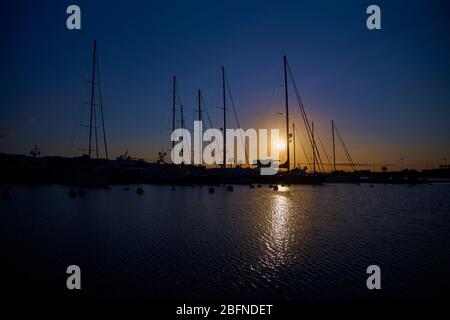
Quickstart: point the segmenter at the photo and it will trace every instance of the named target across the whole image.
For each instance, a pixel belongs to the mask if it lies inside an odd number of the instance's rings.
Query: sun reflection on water
[[[287,229],[289,210],[289,206],[290,202],[289,198],[283,195],[278,194],[274,195],[272,211],[272,220],[271,218],[272,226],[272,237],[275,244],[277,248],[284,248],[287,239],[286,238],[288,230]]]
[[[272,196],[271,206],[268,208],[267,215],[267,234],[265,238],[266,251],[262,258],[262,262],[272,268],[282,265],[287,263],[289,258],[287,254],[289,250],[289,246],[291,238],[292,222],[291,216],[292,214],[292,201],[286,194],[278,193]]]

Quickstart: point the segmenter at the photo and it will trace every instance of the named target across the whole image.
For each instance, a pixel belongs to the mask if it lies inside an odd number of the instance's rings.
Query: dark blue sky
[[[287,54],[310,118],[315,121],[325,146],[330,147],[330,120],[335,120],[357,163],[398,164],[403,155],[406,165],[419,167],[427,163],[437,164],[450,155],[450,89],[450,7],[440,1],[138,1],[2,1],[1,11],[0,92],[0,152],[26,153],[37,143],[44,154],[78,155],[87,144],[87,129],[79,126],[88,122],[89,107],[81,102],[89,100],[89,86],[92,40],[97,38],[108,139],[114,156],[128,150],[135,156],[153,160],[161,147],[167,148],[170,131],[171,76],[177,74],[180,94],[188,122],[192,125],[196,103],[196,90],[201,88],[216,127],[220,127],[220,66],[225,65],[242,126],[259,128],[280,126],[285,122],[274,114],[282,111],[282,55]],[[379,4],[382,12],[382,31],[369,31],[366,27],[366,7],[371,4]],[[82,31],[66,30],[66,7],[71,4],[80,5],[82,13]],[[299,111],[291,95],[292,116],[300,127]],[[230,124],[235,125],[230,112]]]

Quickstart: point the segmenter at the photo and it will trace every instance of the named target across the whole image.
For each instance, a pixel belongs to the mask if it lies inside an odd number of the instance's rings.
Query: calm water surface
[[[192,299],[199,298],[300,299],[441,297],[450,291],[450,184],[407,186],[383,185],[331,185],[317,186],[292,186],[276,192],[266,187],[251,189],[247,186],[235,186],[234,192],[227,192],[223,186],[216,187],[216,194],[209,194],[207,186],[199,187],[144,186],[144,196],[137,196],[134,185],[129,192],[121,186],[114,186],[109,189],[88,189],[86,197],[70,199],[66,194],[71,188],[63,186],[22,186],[12,188],[12,199],[0,199],[3,289],[10,294],[35,294],[61,297],[69,293],[65,288],[66,267],[71,264],[80,265],[82,272],[82,289],[80,295],[87,297],[132,297]],[[372,264],[380,265],[382,273],[382,291],[376,292],[366,290],[366,267]]]

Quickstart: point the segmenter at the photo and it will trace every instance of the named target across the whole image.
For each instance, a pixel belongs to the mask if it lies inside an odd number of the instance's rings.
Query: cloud
[[[13,138],[14,134],[14,129],[10,128],[0,128],[0,140],[9,140]]]
[[[37,123],[39,121],[38,118],[32,116],[28,116],[24,118],[24,120],[25,124],[30,125]]]
[[[15,128],[8,127],[0,128],[0,141],[5,142],[6,140],[6,142],[13,139],[15,135],[19,132],[22,132],[25,128],[26,126],[30,126],[39,122],[39,118],[32,116],[27,116],[23,118],[21,123]]]

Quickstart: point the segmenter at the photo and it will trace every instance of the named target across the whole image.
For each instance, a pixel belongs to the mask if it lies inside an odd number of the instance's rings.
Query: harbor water
[[[300,185],[280,187],[275,191],[265,184],[260,187],[236,186],[229,192],[225,186],[215,186],[215,192],[210,194],[208,186],[169,186],[143,185],[143,194],[137,194],[137,186],[113,186],[109,188],[86,189],[86,195],[69,197],[71,187],[58,185],[42,186],[15,186],[10,190],[11,196],[0,200],[2,261],[2,290],[12,295],[34,295],[60,298],[72,294],[66,287],[66,268],[70,265],[80,265],[82,277],[82,289],[78,295],[82,298],[217,299],[335,299],[422,298],[442,297],[450,288],[450,184],[397,185],[327,184],[320,186]],[[381,291],[366,289],[368,265],[378,265],[381,270]]]

